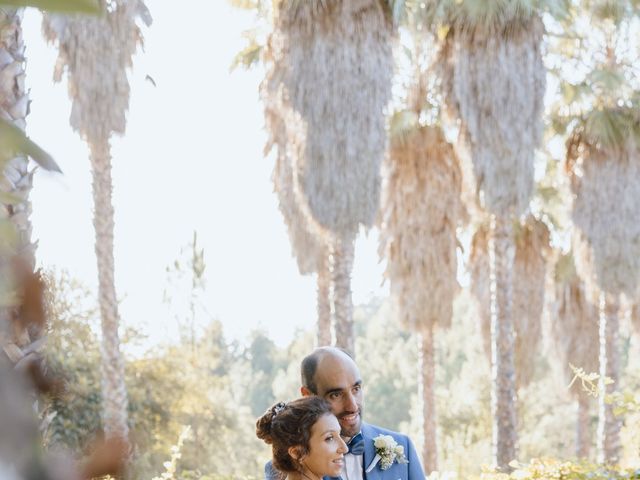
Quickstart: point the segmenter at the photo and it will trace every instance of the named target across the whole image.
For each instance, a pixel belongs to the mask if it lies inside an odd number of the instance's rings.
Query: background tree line
[[[299,360],[313,347],[314,331],[298,331],[290,344],[278,347],[263,330],[252,332],[246,344],[226,341],[220,320],[213,319],[198,333],[196,344],[192,344],[185,310],[182,333],[174,344],[159,346],[129,359],[126,380],[130,396],[128,413],[134,446],[133,478],[150,478],[162,472],[171,450],[184,426],[191,425],[192,435],[183,445],[176,478],[259,478],[270,451],[253,433],[255,419],[276,401],[299,396]],[[435,393],[441,470],[455,472],[463,479],[477,474],[490,457],[491,413],[490,405],[489,360],[485,352],[474,299],[466,292],[456,298],[451,328],[437,338]],[[52,312],[47,357],[50,368],[65,379],[65,392],[47,403],[43,416],[56,415],[48,420],[44,436],[48,449],[66,448],[83,456],[83,446],[90,444],[100,426],[99,342],[95,301],[87,290],[64,274],[51,272],[48,294]],[[367,356],[361,367],[366,390],[364,417],[368,421],[409,432],[421,446],[421,403],[415,369],[419,354],[415,340],[398,320],[397,309],[389,299],[374,298],[367,304],[355,306],[356,349],[362,352],[373,347],[376,354]],[[543,352],[532,361],[530,382],[520,390],[518,412],[521,458],[576,458],[576,408],[563,364],[552,340],[553,331],[548,331]],[[637,365],[640,350],[630,322],[624,322],[622,360],[626,392],[639,391],[640,377]],[[622,465],[633,466],[638,461],[637,420],[632,413],[622,430],[623,442]],[[578,390],[586,398],[588,442],[594,448],[597,419],[597,400]],[[127,328],[122,340],[125,352],[143,338],[143,333]]]

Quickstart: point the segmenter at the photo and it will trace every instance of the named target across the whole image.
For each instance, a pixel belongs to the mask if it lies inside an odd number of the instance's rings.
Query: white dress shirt
[[[344,463],[341,477],[344,480],[363,480],[363,472],[364,468],[363,465],[364,455],[355,455],[347,452],[344,456]]]

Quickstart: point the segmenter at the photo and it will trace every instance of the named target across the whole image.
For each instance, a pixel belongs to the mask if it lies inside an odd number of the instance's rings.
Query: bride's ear
[[[303,455],[302,456],[301,450],[299,446],[293,446],[288,448],[288,453],[294,460],[298,462],[302,459]]]

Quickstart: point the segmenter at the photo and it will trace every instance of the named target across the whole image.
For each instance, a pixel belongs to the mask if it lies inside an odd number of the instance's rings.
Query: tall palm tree
[[[124,134],[130,90],[126,69],[132,65],[132,57],[141,41],[141,34],[135,20],[140,16],[149,25],[150,18],[145,6],[140,0],[100,0],[105,15],[98,17],[62,16],[45,17],[43,28],[46,38],[58,44],[59,54],[55,77],[58,81],[66,71],[69,79],[69,92],[72,103],[70,124],[89,145],[93,185],[95,244],[99,285],[99,301],[102,330],[102,374],[103,420],[106,436],[126,439],[128,435],[127,416],[127,395],[124,379],[124,366],[118,333],[119,317],[115,287],[113,249],[114,233],[114,211],[112,201],[111,157],[110,140],[113,133]]]
[[[317,225],[309,213],[304,211],[304,204],[299,191],[295,187],[292,155],[287,153],[287,148],[292,148],[287,141],[286,128],[282,114],[281,97],[265,88],[261,88],[261,94],[265,109],[265,122],[269,137],[265,150],[265,154],[276,146],[276,160],[272,178],[279,203],[279,208],[285,221],[293,254],[297,262],[299,272],[303,275],[317,273],[317,326],[316,345],[331,345],[331,296],[330,292],[331,282],[328,248],[324,230]]]
[[[477,191],[482,205],[490,214],[490,228],[492,365],[493,459],[498,468],[509,470],[508,464],[516,457],[517,436],[515,403],[516,388],[513,358],[513,265],[515,253],[513,222],[527,210],[533,187],[533,172],[534,154],[541,137],[541,120],[546,74],[541,55],[543,28],[539,13],[533,2],[516,2],[497,0],[492,2],[442,0],[427,3],[423,9],[426,22],[434,31],[446,32],[440,60],[446,102],[451,112],[460,122],[460,144],[472,161]]]
[[[424,444],[423,459],[426,472],[437,471],[437,444],[436,439],[434,331],[436,326],[450,327],[453,311],[453,300],[458,289],[457,276],[457,244],[456,229],[463,215],[461,199],[461,172],[453,148],[446,140],[440,126],[417,126],[403,136],[393,138],[385,178],[380,226],[381,230],[380,253],[387,261],[386,276],[390,281],[391,293],[398,300],[400,314],[404,324],[420,334],[421,372]]]
[[[568,107],[559,107],[555,115],[556,122],[568,132],[566,167],[574,200],[571,217],[574,226],[573,245],[577,272],[585,283],[588,292],[599,297],[599,354],[600,390],[597,441],[598,462],[615,463],[619,458],[621,421],[613,414],[613,406],[606,403],[605,394],[613,391],[619,378],[619,347],[618,343],[621,296],[636,301],[640,276],[640,209],[636,208],[640,197],[640,190],[635,181],[640,165],[640,123],[638,115],[640,84],[637,50],[625,48],[635,41],[631,18],[640,12],[640,5],[633,1],[607,2],[583,0],[574,28],[583,39],[573,50],[574,56],[566,55],[560,68],[563,95],[573,101]],[[580,76],[569,76],[568,68],[580,65]],[[605,377],[611,378],[615,383],[605,384]]]
[[[29,100],[25,84],[25,50],[21,25],[24,8],[2,7],[0,11],[0,116],[24,131],[26,127]],[[19,155],[6,161],[0,180],[0,191],[3,195],[1,201],[2,218],[8,220],[14,228],[18,238],[17,253],[22,259],[24,266],[32,270],[35,264],[35,244],[31,242],[31,225],[29,217],[31,213],[31,206],[29,195],[32,188],[32,174],[29,170],[28,156]],[[37,342],[43,332],[29,331],[23,328],[17,328],[1,339],[4,351],[15,364],[25,356],[24,350],[32,343],[32,335]],[[1,323],[5,325],[16,325],[13,319],[17,313],[14,308],[0,308]],[[10,259],[3,255],[2,264],[3,278],[10,270]],[[1,288],[11,288],[5,281]]]
[[[529,384],[533,378],[535,362],[531,360],[539,348],[542,337],[542,318],[545,301],[545,286],[548,260],[550,255],[549,230],[543,222],[530,215],[514,226],[516,250],[514,260],[513,296],[514,316],[514,359],[517,387],[523,387]],[[489,227],[484,223],[476,231],[472,240],[470,256],[471,290],[477,302],[485,351],[490,360],[492,356],[491,329],[490,266],[489,261]]]
[[[587,372],[595,372],[598,368],[598,308],[590,300],[584,284],[576,273],[573,255],[569,253],[558,258],[555,265],[552,287],[554,300],[550,302],[551,331],[562,370],[568,383],[573,375],[570,364],[582,368]],[[589,395],[575,384],[571,391],[577,403],[576,434],[576,457],[585,459],[589,457],[591,443],[589,409]]]
[[[611,107],[591,112],[584,127],[576,127],[569,145],[568,158],[568,169],[575,198],[572,217],[576,230],[574,242],[577,270],[591,290],[600,292],[600,363],[601,389],[610,394],[619,380],[619,352],[618,337],[621,294],[634,299],[640,282],[640,210],[637,206],[640,201],[640,188],[636,181],[640,172],[640,149],[632,138],[626,134],[610,143],[597,135],[595,123],[599,117],[607,117],[605,121],[621,133],[626,131],[640,139],[636,108],[622,107]],[[598,435],[598,459],[602,462],[617,462],[620,453],[619,432],[622,423],[613,415],[613,406],[606,403],[603,393],[600,397]],[[615,383],[605,386],[604,377],[610,377]]]
[[[454,297],[459,287],[456,279],[457,269],[457,244],[456,230],[466,213],[461,200],[461,172],[459,162],[451,144],[447,142],[439,122],[441,100],[437,97],[433,77],[429,71],[435,51],[435,38],[418,28],[415,10],[419,5],[408,4],[406,10],[405,26],[410,35],[403,37],[403,50],[407,55],[406,62],[399,61],[400,98],[396,101],[406,108],[392,115],[390,124],[391,146],[385,162],[381,210],[379,217],[380,237],[379,253],[386,261],[385,277],[390,281],[391,293],[398,305],[401,321],[408,328],[417,333],[419,358],[419,389],[422,402],[423,462],[426,472],[438,471],[435,396],[435,349],[434,334],[436,327],[447,328],[451,325]]]
[[[268,43],[270,62],[264,87],[275,96],[280,94],[294,172],[294,188],[300,192],[304,209],[329,234],[336,344],[354,352],[354,341],[350,279],[354,255],[354,241],[360,225],[371,226],[378,208],[380,187],[380,166],[386,147],[386,137],[384,109],[390,97],[393,64],[392,49],[393,27],[389,5],[378,0],[355,0],[309,1],[281,0],[275,3],[273,14],[273,30]]]
[[[25,84],[25,47],[22,35],[21,24],[24,8],[17,8],[3,7],[0,11],[0,21],[2,26],[0,30],[0,49],[1,53],[0,68],[0,113],[2,118],[10,121],[22,130],[26,129],[26,117],[28,113],[29,100]],[[3,217],[11,220],[17,231],[19,239],[18,244],[18,253],[32,269],[35,264],[35,245],[31,240],[31,224],[29,218],[31,211],[29,196],[32,186],[32,178],[33,172],[29,171],[28,156],[20,155],[8,161],[4,167],[2,182],[0,184],[0,191],[15,197],[11,199],[2,198]]]
[[[29,100],[25,82],[25,49],[21,25],[24,8],[1,7],[0,12],[0,119],[0,135],[2,142],[0,149],[0,163],[2,170],[0,177],[0,222],[2,226],[0,237],[0,294],[6,299],[12,296],[20,301],[24,301],[26,283],[38,282],[39,274],[34,273],[36,244],[31,240],[32,225],[30,220],[31,210],[30,194],[35,169],[30,167],[28,154],[45,170],[61,171],[50,157],[27,139],[24,133],[29,106]],[[40,363],[45,339],[45,327],[44,316],[40,315],[42,321],[34,322],[24,321],[25,311],[18,305],[5,304],[0,309],[0,345],[11,362],[18,368],[24,368],[27,363]]]

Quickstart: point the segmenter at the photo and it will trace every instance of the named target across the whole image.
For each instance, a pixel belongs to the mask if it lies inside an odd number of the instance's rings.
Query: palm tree
[[[454,298],[459,288],[457,281],[457,243],[456,230],[466,213],[461,200],[461,172],[459,162],[451,144],[446,140],[440,124],[439,100],[429,70],[433,59],[435,38],[417,28],[415,11],[416,5],[407,5],[405,26],[410,34],[404,38],[403,50],[407,55],[406,72],[402,71],[403,63],[399,62],[400,78],[404,79],[398,103],[406,108],[392,115],[390,126],[391,140],[390,152],[385,161],[381,211],[379,216],[380,238],[379,254],[387,263],[385,277],[390,281],[391,293],[398,305],[401,322],[408,328],[417,333],[419,358],[419,389],[422,402],[423,438],[423,463],[426,472],[438,471],[435,398],[435,354],[434,333],[436,327],[447,328],[451,325]]]
[[[43,29],[46,37],[58,44],[59,56],[55,77],[60,80],[64,71],[69,75],[69,92],[72,102],[70,124],[89,145],[93,184],[95,243],[99,285],[99,301],[102,330],[102,374],[103,420],[106,436],[126,439],[128,435],[127,416],[127,395],[124,379],[124,366],[118,333],[119,317],[115,286],[113,252],[114,230],[114,213],[111,196],[112,191],[110,139],[113,133],[124,134],[130,89],[126,69],[131,66],[132,56],[141,40],[141,33],[135,21],[139,15],[149,25],[150,16],[140,0],[100,0],[104,13],[102,17],[50,16],[45,18]]]
[[[530,215],[523,221],[514,225],[516,250],[514,260],[513,298],[514,312],[514,358],[516,377],[516,384],[518,388],[528,385],[533,379],[535,363],[532,359],[539,348],[542,337],[542,318],[545,301],[545,288],[548,258],[550,254],[549,231],[543,222]],[[473,236],[470,255],[471,291],[476,300],[480,318],[484,349],[489,359],[492,357],[489,247],[488,245],[489,229],[486,223],[480,225]]]
[[[275,3],[273,14],[273,31],[268,42],[269,64],[264,88],[272,95],[280,96],[294,175],[294,188],[300,192],[303,211],[308,211],[315,222],[327,231],[329,237],[336,344],[354,353],[354,341],[350,279],[354,255],[354,242],[360,225],[371,226],[378,208],[380,187],[380,166],[386,147],[386,138],[384,109],[390,97],[393,62],[392,51],[393,25],[388,4],[374,0],[340,1],[307,1],[281,0]]]
[[[29,100],[25,85],[25,50],[21,24],[24,8],[3,7],[0,12],[0,116],[25,131]],[[32,179],[33,171],[29,171],[28,157],[23,154],[7,160],[4,164],[0,184],[2,218],[9,221],[17,234],[16,254],[20,257],[23,270],[33,271],[35,264],[35,245],[31,240],[31,224],[30,220],[31,208],[29,197],[32,187]],[[40,329],[14,328],[9,338],[2,338],[3,349],[14,364],[18,362],[31,352],[37,351],[42,345],[41,338],[44,332]],[[0,312],[1,324],[18,325],[14,320],[18,313],[15,308],[1,307]],[[7,252],[3,252],[2,271],[5,278],[11,268]],[[7,283],[3,282],[2,289],[11,288]]]
[[[554,267],[553,301],[549,302],[551,307],[551,331],[562,370],[568,383],[574,375],[569,365],[577,366],[588,372],[595,372],[598,368],[598,309],[590,300],[584,284],[576,273],[573,255],[570,253],[559,257]],[[577,403],[576,434],[576,457],[588,459],[591,445],[589,410],[589,398],[586,392],[574,384],[571,391]]]
[[[275,191],[278,197],[280,210],[285,221],[293,254],[297,262],[299,272],[303,275],[317,273],[317,326],[316,345],[331,345],[331,297],[330,293],[331,281],[328,248],[323,229],[316,224],[308,212],[303,211],[304,204],[299,191],[295,187],[292,155],[287,154],[288,145],[284,120],[280,113],[282,109],[278,95],[273,95],[266,88],[262,88],[261,92],[265,110],[265,118],[266,128],[269,133],[269,139],[265,150],[265,154],[276,146],[276,161],[272,177]]]
[[[632,16],[640,11],[640,5],[627,1],[607,3],[584,0],[574,28],[584,39],[574,51],[575,57],[566,56],[559,70],[562,79],[569,78],[565,70],[579,64],[581,76],[562,83],[562,94],[573,101],[569,107],[558,108],[555,115],[556,123],[568,132],[566,167],[574,200],[571,217],[574,225],[573,246],[577,273],[585,283],[589,294],[599,297],[599,354],[600,390],[597,443],[598,462],[615,463],[619,458],[621,421],[613,414],[613,406],[605,403],[605,395],[613,391],[619,378],[619,352],[618,337],[621,300],[623,295],[635,302],[640,278],[640,209],[636,208],[640,197],[640,189],[635,181],[640,166],[639,157],[640,122],[638,116],[640,81],[637,53],[625,47],[635,40],[630,25]],[[615,383],[605,385],[605,377],[611,378]]]
[[[568,169],[575,198],[572,217],[576,230],[574,242],[577,270],[590,289],[600,293],[600,361],[601,389],[607,393],[611,393],[619,379],[619,347],[618,343],[619,315],[621,294],[634,299],[640,282],[640,214],[637,204],[640,200],[640,189],[635,180],[640,172],[640,150],[630,138],[625,135],[610,144],[596,133],[594,124],[600,116],[608,117],[606,122],[620,132],[628,131],[632,135],[640,135],[637,123],[637,107],[610,107],[590,113],[583,128],[575,127],[568,149]],[[613,414],[613,406],[606,403],[603,394],[600,398],[600,407],[598,431],[598,461],[615,463],[618,459],[620,447],[619,434],[621,423]],[[610,377],[615,383],[604,386],[604,377]]]
[[[543,28],[539,14],[533,2],[513,2],[502,0],[488,2],[473,0],[442,0],[427,3],[422,10],[427,26],[434,31],[444,33],[444,45],[441,52],[440,61],[445,100],[450,111],[460,122],[460,145],[466,150],[462,153],[471,159],[475,176],[475,189],[479,194],[481,206],[490,214],[490,232],[492,365],[493,459],[498,468],[509,470],[508,464],[516,457],[517,438],[515,405],[516,389],[513,355],[513,265],[515,253],[513,222],[527,210],[533,187],[534,154],[541,137],[541,121],[546,74],[541,55]]]
[[[61,171],[50,157],[27,139],[24,133],[29,106],[29,100],[25,82],[25,49],[21,25],[24,8],[1,7],[0,12],[0,119],[0,135],[2,142],[0,149],[0,163],[2,170],[0,177],[0,223],[3,228],[0,238],[0,292],[5,299],[12,297],[11,292],[20,301],[24,300],[25,289],[31,282],[34,287],[39,281],[39,274],[34,272],[36,244],[31,240],[32,227],[30,219],[31,211],[30,193],[35,169],[30,169],[28,153],[43,169]],[[41,363],[40,353],[44,347],[46,327],[44,317],[28,324],[21,320],[25,313],[18,305],[5,305],[0,308],[0,345],[11,362],[18,368],[24,369],[26,364]]]
[[[0,66],[1,79],[0,86],[0,113],[3,119],[9,120],[23,131],[26,127],[26,117],[28,113],[29,100],[25,85],[25,60],[24,53],[25,49],[22,33],[21,23],[24,9],[4,7],[0,10],[0,20],[2,27],[0,31],[0,48],[2,60]],[[32,188],[32,178],[33,172],[29,171],[28,158],[25,154],[9,160],[5,165],[0,191],[15,198],[3,198],[3,218],[9,218],[15,226],[19,237],[17,254],[33,269],[35,262],[35,245],[31,240],[31,225],[29,219],[31,208],[29,194]]]
[[[437,471],[437,456],[434,369],[434,327],[450,327],[453,311],[453,301],[458,288],[456,277],[457,269],[457,246],[456,229],[463,214],[462,204],[460,199],[461,175],[457,157],[439,126],[417,126],[413,130],[392,140],[383,195],[381,222],[380,254],[387,259],[386,278],[390,279],[391,293],[398,300],[400,314],[404,324],[420,334],[421,370],[421,385],[423,402],[424,464],[426,472]]]
[[[541,139],[541,122],[546,72],[542,62],[541,47],[543,31],[542,21],[532,2],[513,2],[501,0],[491,2],[442,0],[428,3],[423,10],[425,21],[433,31],[444,32],[444,43],[440,56],[440,60],[444,97],[450,113],[460,121],[459,145],[463,154],[471,159],[475,176],[475,189],[479,195],[481,205],[490,215],[491,314],[492,364],[493,460],[500,469],[509,470],[508,464],[516,457],[517,438],[515,405],[516,391],[513,352],[513,265],[515,253],[513,222],[527,210],[532,192],[534,153]]]

